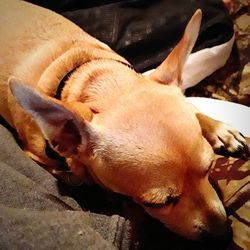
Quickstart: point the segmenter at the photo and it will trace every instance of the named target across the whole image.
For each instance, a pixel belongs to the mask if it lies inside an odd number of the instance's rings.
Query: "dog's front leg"
[[[246,143],[246,140],[242,134],[229,125],[219,121],[213,119],[201,113],[195,113],[198,119],[202,130],[203,135],[211,145],[216,153],[227,155],[235,156],[245,158],[245,159],[249,157],[249,149]]]

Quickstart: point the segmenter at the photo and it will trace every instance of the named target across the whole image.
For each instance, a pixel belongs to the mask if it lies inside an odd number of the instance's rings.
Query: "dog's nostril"
[[[194,228],[202,233],[204,231],[206,231],[203,227],[199,225],[195,225]]]
[[[204,226],[199,225],[195,225],[194,227],[196,231],[200,234],[200,238],[202,241],[208,238],[209,238],[210,233],[208,233],[210,232],[203,227]]]

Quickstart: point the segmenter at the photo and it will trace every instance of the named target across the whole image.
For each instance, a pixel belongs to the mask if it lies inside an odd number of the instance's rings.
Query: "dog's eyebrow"
[[[162,208],[166,206],[172,205],[175,206],[179,200],[179,196],[173,196],[169,195],[168,197],[167,195],[165,202],[161,203],[153,202],[143,202],[142,205],[146,207],[153,208]]]

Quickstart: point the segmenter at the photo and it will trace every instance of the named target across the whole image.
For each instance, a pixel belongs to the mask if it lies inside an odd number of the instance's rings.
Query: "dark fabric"
[[[117,215],[109,216],[83,211],[76,201],[68,195],[67,190],[51,175],[26,156],[17,144],[8,130],[0,125],[0,174],[1,178],[0,187],[0,249],[88,249],[128,249],[129,245],[129,233],[130,227],[128,222],[123,218]]]
[[[200,35],[195,47],[195,51],[206,47],[210,47],[227,41],[232,37],[233,31],[233,27],[231,19],[221,0],[209,0],[205,1],[195,0],[178,0],[174,1],[164,0],[138,0],[116,1],[91,1],[69,0],[57,1],[31,0],[31,2],[38,4],[56,11],[74,22],[90,34],[109,45],[113,49],[123,56],[139,71],[144,71],[154,67],[164,60],[170,51],[180,38],[188,21],[196,9],[201,8],[203,12],[203,20]]]

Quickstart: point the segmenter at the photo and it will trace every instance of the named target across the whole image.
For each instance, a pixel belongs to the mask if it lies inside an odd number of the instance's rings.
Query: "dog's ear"
[[[17,101],[27,113],[33,117],[41,130],[44,136],[50,143],[55,150],[63,156],[68,157],[74,155],[79,151],[87,153],[91,130],[90,125],[85,120],[81,118],[75,113],[73,111],[66,107],[59,101],[49,97],[35,90],[20,83],[17,79],[11,78],[9,81],[11,91]]]
[[[189,56],[196,41],[199,33],[201,21],[202,13],[199,8],[194,14],[191,19],[187,25],[183,36],[181,40],[171,52],[161,65],[157,67],[155,71],[150,75],[150,78],[160,83],[165,84],[174,84],[180,86],[182,82],[182,74],[184,65],[188,57]]]

